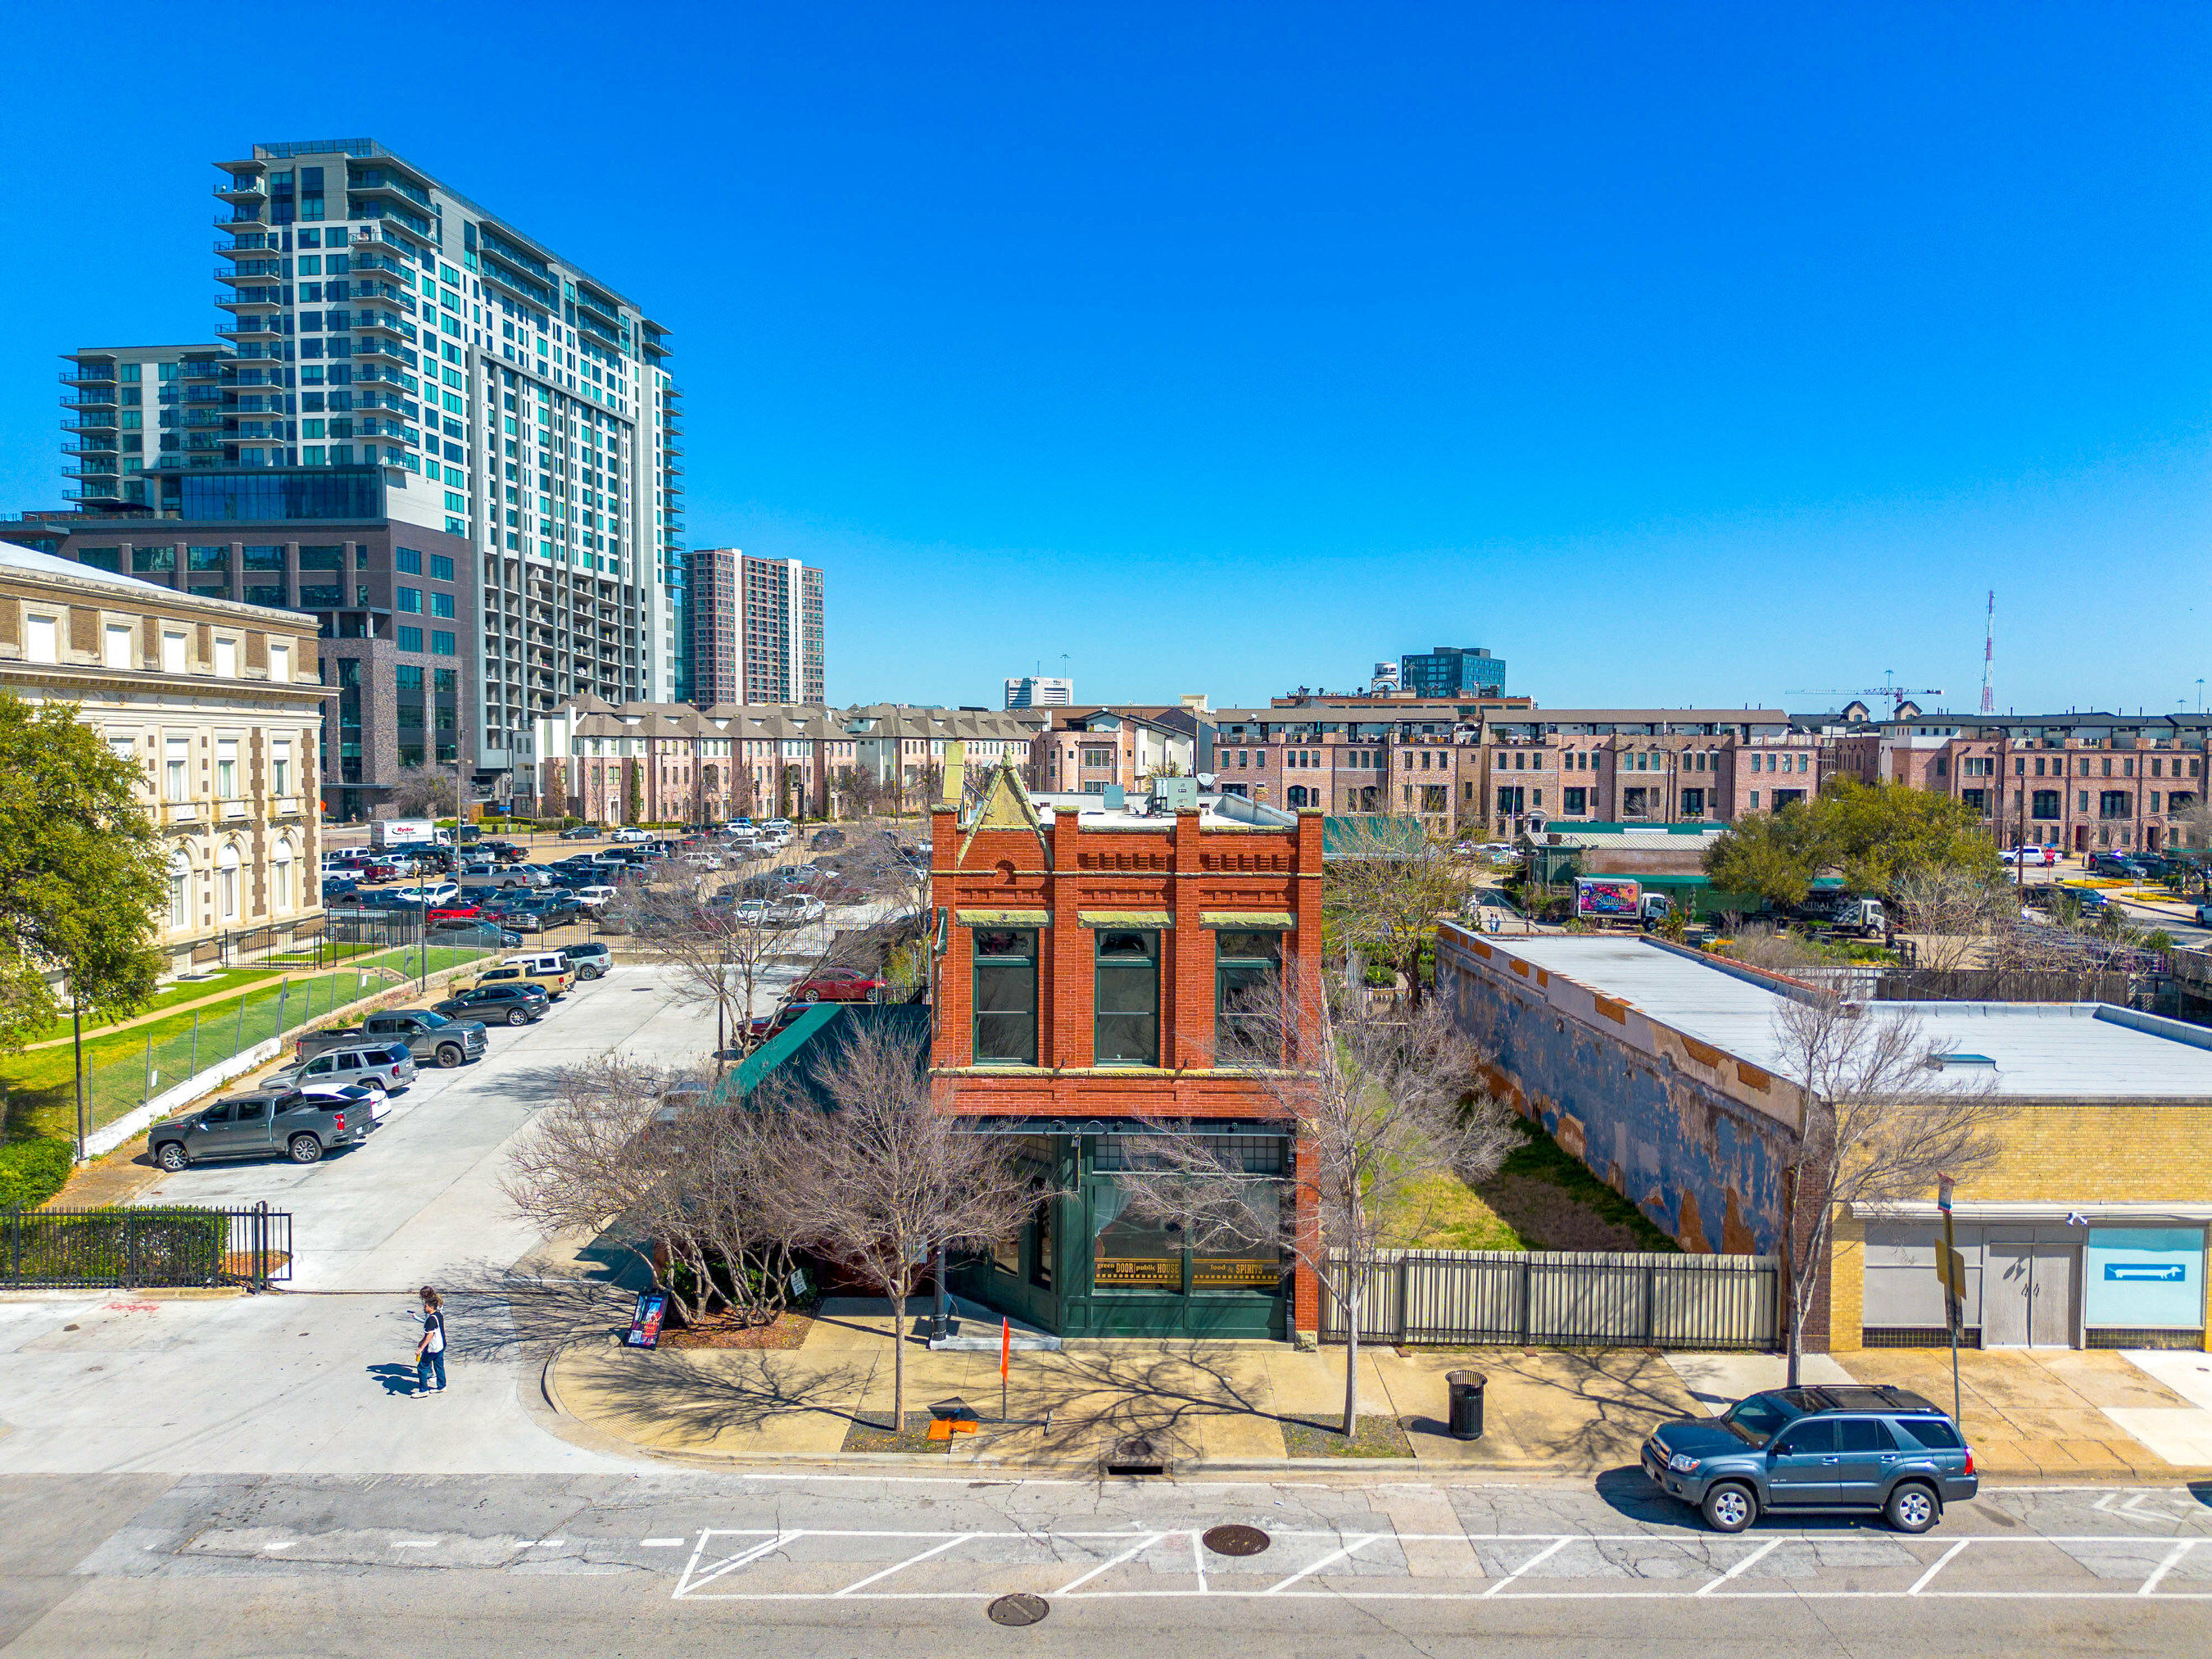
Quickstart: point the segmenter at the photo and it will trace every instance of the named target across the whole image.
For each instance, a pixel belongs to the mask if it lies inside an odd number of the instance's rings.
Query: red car
[[[807,1004],[819,1001],[875,1002],[882,1000],[886,981],[848,969],[827,968],[794,987],[787,998],[793,1003]]]
[[[479,907],[472,904],[446,904],[426,907],[426,921],[432,923],[453,921],[473,921],[478,919],[482,914]]]
[[[398,875],[398,866],[386,862],[370,862],[361,866],[358,874],[359,879],[374,883],[386,882],[397,879]]]

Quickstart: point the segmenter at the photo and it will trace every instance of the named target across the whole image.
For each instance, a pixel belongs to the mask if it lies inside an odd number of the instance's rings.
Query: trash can
[[[1465,1440],[1479,1439],[1483,1433],[1485,1374],[1467,1370],[1455,1370],[1446,1373],[1449,1397],[1449,1431],[1455,1437]]]

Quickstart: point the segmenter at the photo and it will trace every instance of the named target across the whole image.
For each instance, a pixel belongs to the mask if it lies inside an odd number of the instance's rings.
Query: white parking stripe
[[[1300,1581],[1342,1559],[1347,1559],[1369,1544],[1388,1534],[1361,1534],[1352,1542],[1321,1558],[1303,1569],[1269,1586],[1262,1594],[1269,1595],[1279,1594]]]
[[[1771,1540],[1700,1588],[1694,1595],[1702,1597],[1711,1594],[1723,1584],[1737,1577],[1785,1541],[1782,1537]]]
[[[2138,1595],[2147,1596],[2154,1593],[2161,1581],[2191,1548],[2197,1540],[2183,1540],[2176,1544],[2154,1568],[2138,1591]]]
[[[1132,1547],[1101,1564],[1049,1594],[1057,1596],[1067,1595],[1086,1583],[1111,1569],[1127,1561],[1169,1534],[1159,1532],[1146,1537]]]
[[[736,1571],[805,1535],[803,1530],[776,1534],[751,1548],[717,1564],[703,1573],[696,1572],[700,1557],[712,1532],[702,1533],[700,1546],[675,1594],[679,1596],[690,1594],[705,1584]]]
[[[976,1534],[963,1534],[941,1542],[931,1548],[845,1587],[835,1594],[840,1597],[849,1595],[882,1579],[889,1577],[909,1566],[942,1553],[968,1541]]]
[[[1966,1550],[1975,1540],[1969,1538],[1960,1540],[1950,1547],[1915,1583],[1905,1594],[1916,1597],[1922,1594],[1925,1587],[1957,1556]]]
[[[1481,1593],[1484,1599],[1498,1595],[1518,1578],[1571,1542],[1583,1541],[1571,1535],[1559,1538],[1510,1574]]]

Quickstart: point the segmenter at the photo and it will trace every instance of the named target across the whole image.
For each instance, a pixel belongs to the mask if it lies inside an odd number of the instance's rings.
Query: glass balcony
[[[115,365],[111,362],[79,361],[77,366],[58,372],[58,379],[64,386],[100,386],[112,391],[117,378]]]
[[[236,327],[218,327],[215,331],[218,336],[235,341],[241,340],[278,337],[278,331],[273,325],[273,318],[240,314],[236,319]]]
[[[214,298],[214,304],[219,308],[234,311],[253,309],[282,310],[283,307],[280,289],[273,288],[241,288],[232,293],[218,293]]]
[[[58,399],[60,407],[85,411],[75,424],[79,427],[88,425],[115,426],[117,422],[113,414],[116,400],[112,386],[103,392],[87,392],[74,393],[64,393]]]
[[[264,203],[268,198],[269,191],[265,180],[256,179],[234,178],[229,180],[212,185],[211,194],[234,205]]]

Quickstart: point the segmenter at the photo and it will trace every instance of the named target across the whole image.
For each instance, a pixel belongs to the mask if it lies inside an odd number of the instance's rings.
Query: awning
[[[1200,918],[1202,927],[1219,929],[1295,929],[1296,915],[1290,911],[1224,911],[1201,910]]]
[[[1048,927],[1052,925],[1050,910],[1044,909],[996,908],[971,908],[963,907],[957,911],[957,921],[963,927]]]
[[[1158,929],[1172,929],[1174,923],[1173,912],[1166,910],[1079,910],[1077,915],[1079,926],[1086,927],[1115,927]]]

